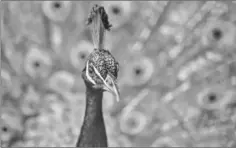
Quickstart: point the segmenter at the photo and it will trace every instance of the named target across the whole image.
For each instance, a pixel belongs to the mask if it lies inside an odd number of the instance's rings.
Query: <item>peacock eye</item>
[[[112,7],[112,12],[116,15],[120,15],[118,14],[122,11],[121,10],[119,7],[115,6]]]
[[[121,27],[123,25],[129,20],[134,9],[131,8],[134,8],[130,6],[132,6],[132,2],[128,1],[112,1],[110,2],[104,2],[103,4],[105,8],[107,8],[109,16],[110,16],[109,19],[112,23],[113,29],[117,29]]]
[[[203,90],[202,92],[199,92],[197,100],[197,102],[202,109],[209,110],[218,110],[223,108],[226,107],[225,104],[228,104],[229,100],[233,99],[232,98],[231,91],[229,91],[228,92],[227,87],[221,86],[215,85],[217,86],[211,86],[204,89]]]
[[[24,59],[24,69],[26,73],[30,76],[34,78],[38,76],[43,77],[47,77],[51,71],[52,65],[52,60],[50,54],[43,49],[42,49],[38,47],[31,47],[26,55]]]
[[[128,115],[122,114],[120,122],[120,130],[125,133],[130,135],[134,135],[138,134],[143,131],[146,128],[147,124],[147,117],[143,112],[137,111],[133,111]]]
[[[45,1],[44,3],[43,1],[42,8],[43,12],[50,20],[58,22],[61,21],[61,22],[66,20],[66,19],[69,15],[71,10],[72,4],[72,2],[68,1]]]
[[[71,49],[70,54],[70,60],[72,61],[70,61],[74,68],[81,70],[81,69],[85,63],[85,62],[89,55],[92,51],[93,47],[92,43],[91,43],[88,41],[83,40],[78,43],[77,44],[76,46]]]
[[[81,59],[85,59],[86,55],[87,54],[81,53],[80,56]]]
[[[89,68],[89,74],[93,74],[91,73],[93,72],[91,68]]]
[[[3,126],[2,129],[3,132],[8,132],[8,128],[5,126]]]
[[[204,44],[204,45],[208,46],[212,44],[216,44],[219,48],[219,49],[223,49],[227,47],[227,48],[230,47],[230,49],[233,44],[234,46],[235,32],[235,26],[232,22],[223,20],[221,19],[217,19],[213,18],[215,19],[210,19],[209,21],[204,28],[206,28],[203,30],[204,34],[202,40],[202,41]]]
[[[107,79],[106,82],[109,86],[113,86],[113,84],[110,79]]]
[[[127,65],[126,64],[126,69],[127,69],[125,73],[127,77],[126,76],[127,80],[126,83],[133,86],[140,86],[145,84],[148,83],[152,76],[154,72],[154,65],[151,59],[150,59],[146,57],[142,57],[141,60],[139,58],[135,59],[132,61]]]
[[[214,28],[212,31],[212,37],[216,40],[218,41],[222,38],[223,34],[222,30],[219,28]]]

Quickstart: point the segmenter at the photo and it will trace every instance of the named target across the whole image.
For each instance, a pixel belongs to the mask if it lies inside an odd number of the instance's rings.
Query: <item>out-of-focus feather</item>
[[[121,99],[120,103],[108,102],[104,102],[104,112],[109,129],[108,135],[111,146],[167,146],[210,146],[233,145],[232,141],[236,136],[228,131],[235,131],[235,114],[235,85],[236,71],[235,60],[236,54],[235,45],[236,35],[235,37],[236,6],[235,2],[212,1],[202,2],[178,1],[138,2],[125,1],[105,2],[98,2],[105,7],[110,23],[114,26],[106,38],[99,38],[106,41],[108,45],[99,45],[95,43],[96,47],[105,47],[120,63],[118,82],[121,90]],[[4,143],[7,147],[10,142],[20,146],[74,146],[82,123],[85,102],[83,93],[84,89],[81,73],[88,54],[93,50],[92,37],[88,33],[88,28],[85,21],[87,15],[93,2],[10,2],[3,2],[1,13],[1,40],[1,82],[1,102],[4,108],[4,122],[10,131],[3,133]],[[211,89],[219,99],[214,103],[210,103],[207,96]],[[20,130],[24,131],[25,142],[12,136]],[[14,116],[10,117],[13,108],[8,106],[4,100],[9,99],[11,104],[18,104],[19,108],[14,108]],[[215,40],[213,34],[220,34],[214,31],[217,27],[223,37],[219,40]],[[24,112],[28,114],[38,112],[38,116],[22,117]],[[26,91],[25,85],[32,87],[33,91]],[[123,116],[129,113],[133,117]],[[221,140],[223,132],[225,139]],[[15,125],[22,119],[22,123]],[[118,125],[122,128],[114,128]],[[23,112],[19,111],[23,108]]]

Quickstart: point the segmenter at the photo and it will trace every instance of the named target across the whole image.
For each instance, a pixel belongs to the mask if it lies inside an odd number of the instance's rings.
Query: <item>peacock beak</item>
[[[96,68],[92,65],[92,66],[94,70],[94,71],[99,78],[103,81],[103,89],[110,92],[114,95],[115,95],[117,102],[120,100],[120,95],[118,87],[115,81],[115,79],[113,79],[113,77],[109,74],[107,74],[107,76],[105,80],[103,78]]]
[[[115,82],[112,77],[108,75],[105,81],[104,82],[104,90],[106,90],[112,93],[116,98],[117,102],[119,102],[120,98],[120,94],[118,86]]]

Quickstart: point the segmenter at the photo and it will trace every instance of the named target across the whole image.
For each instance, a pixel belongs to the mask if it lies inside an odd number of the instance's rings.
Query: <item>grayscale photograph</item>
[[[0,127],[0,147],[124,147],[236,147],[236,1],[229,0],[213,1],[180,1],[175,0],[151,1],[33,1],[16,1],[4,0],[0,2],[1,30],[1,59],[0,112],[1,116]]]

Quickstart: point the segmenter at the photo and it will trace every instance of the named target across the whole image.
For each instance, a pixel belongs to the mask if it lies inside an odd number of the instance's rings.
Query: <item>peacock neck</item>
[[[90,121],[90,123],[94,122],[103,121],[102,107],[102,103],[103,93],[101,90],[96,90],[92,88],[88,87],[86,89],[86,106],[85,115],[84,117],[85,121]]]
[[[107,147],[107,142],[106,131],[103,117],[102,106],[102,102],[103,92],[98,90],[92,89],[94,88],[87,87],[86,90],[86,106],[83,124],[80,132],[80,136],[76,145],[78,147]]]

